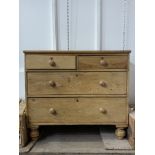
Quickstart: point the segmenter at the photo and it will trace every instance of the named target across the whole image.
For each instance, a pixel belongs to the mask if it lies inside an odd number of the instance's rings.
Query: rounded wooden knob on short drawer
[[[54,108],[50,108],[49,111],[50,114],[55,115],[56,114],[56,110]]]
[[[103,81],[100,81],[99,84],[100,86],[105,87],[108,85]]]
[[[104,57],[101,57],[100,64],[103,66],[107,66],[108,64],[104,59]]]
[[[55,60],[49,60],[49,65],[53,67],[57,66],[55,65],[57,64],[53,61]]]
[[[53,57],[49,57],[49,65],[55,67],[56,65],[55,61],[54,61]]]
[[[56,87],[56,83],[53,81],[49,81],[49,85],[52,87]]]
[[[108,113],[107,112],[107,110],[103,108],[99,108],[99,111],[104,114]]]

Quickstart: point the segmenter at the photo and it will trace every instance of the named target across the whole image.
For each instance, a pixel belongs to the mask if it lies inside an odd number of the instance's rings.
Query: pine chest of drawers
[[[39,135],[38,129],[40,125],[116,125],[115,135],[121,140],[125,135],[124,127],[125,129],[128,125],[128,85],[129,55],[130,51],[59,51],[24,51],[25,55],[25,75],[26,97],[27,109],[29,126],[32,130],[30,135],[32,139],[37,139]]]

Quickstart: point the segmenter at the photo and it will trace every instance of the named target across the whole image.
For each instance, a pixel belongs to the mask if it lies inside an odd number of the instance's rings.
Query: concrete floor
[[[54,155],[58,154],[61,155],[61,154],[66,155],[134,155],[134,150],[106,150],[104,146],[102,138],[100,132],[100,126],[49,126],[47,127],[45,126],[40,128],[41,137],[40,138],[28,153],[24,152],[19,154],[22,155]],[[116,128],[110,127],[112,131]],[[104,128],[109,128],[105,126],[104,126]]]

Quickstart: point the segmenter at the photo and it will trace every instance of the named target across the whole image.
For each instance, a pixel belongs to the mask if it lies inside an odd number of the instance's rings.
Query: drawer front
[[[41,55],[35,54],[37,55],[26,55],[26,68],[29,69],[76,69],[76,57],[74,56],[63,56],[47,55]]]
[[[112,69],[127,69],[128,67],[128,56],[79,56],[78,59],[78,69],[81,70],[95,70]]]
[[[30,72],[27,74],[28,84],[28,96],[36,96],[55,94],[105,94],[126,94],[126,87],[127,81],[126,83],[127,73],[125,72]]]
[[[110,124],[122,122],[123,123],[127,122],[127,103],[126,98],[29,98],[28,101],[28,109],[29,119],[31,123],[41,123],[45,124],[49,123],[58,124],[67,124],[71,123],[76,124],[88,123],[93,124],[91,123],[101,124],[108,123]]]

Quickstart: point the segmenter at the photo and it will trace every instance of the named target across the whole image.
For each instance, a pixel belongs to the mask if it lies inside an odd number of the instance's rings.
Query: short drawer
[[[29,69],[76,69],[76,57],[74,56],[60,56],[59,54],[59,56],[47,54],[43,55],[35,54],[29,54],[27,55],[26,56],[26,68]]]
[[[126,98],[29,98],[28,101],[28,111],[29,119],[31,123],[50,124],[80,124],[84,123],[89,124],[108,124],[123,123],[127,122],[127,102]]]
[[[127,73],[125,72],[47,72],[43,71],[45,72],[29,72],[27,73],[27,77],[28,83],[27,81],[28,87],[28,96],[39,96],[43,95],[44,96],[52,94],[56,94],[60,95],[67,94],[88,94],[92,95],[97,94],[121,94],[123,95],[127,93],[126,91],[127,85]]]
[[[99,56],[79,56],[78,59],[78,69],[81,70],[96,70],[113,69],[127,69],[128,67],[128,56],[107,56],[101,55]]]

